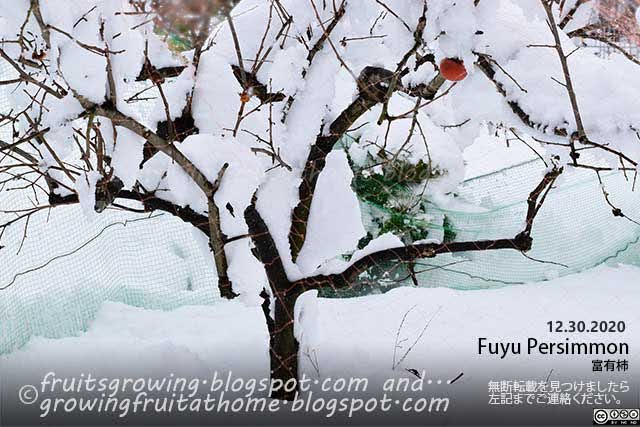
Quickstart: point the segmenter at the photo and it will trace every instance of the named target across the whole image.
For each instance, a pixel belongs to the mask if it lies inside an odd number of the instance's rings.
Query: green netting
[[[108,211],[89,220],[83,215],[79,206],[68,206],[32,217],[28,230],[28,238],[22,243],[24,230],[21,226],[11,227],[5,232],[0,267],[0,288],[10,285],[0,292],[0,355],[24,345],[32,336],[61,337],[73,335],[85,330],[103,302],[109,300],[152,309],[171,309],[190,304],[215,304],[219,299],[212,259],[204,242],[194,234],[192,228],[167,214],[148,217],[117,211]],[[567,172],[550,195],[536,220],[533,233],[534,245],[527,258],[514,251],[481,252],[457,255],[445,255],[419,262],[418,270],[430,270],[420,274],[420,281],[424,286],[477,289],[540,281],[590,268],[606,262],[640,263],[640,227],[625,219],[613,217],[609,206],[605,203],[595,175],[586,171]],[[523,227],[527,196],[540,179],[544,166],[539,161],[530,161],[513,167],[466,181],[459,194],[460,198],[484,208],[484,212],[467,212],[453,209],[440,211],[450,219],[449,225],[459,241],[515,236]],[[640,218],[640,196],[631,191],[632,183],[621,173],[612,173],[602,178],[614,202],[631,218]],[[0,206],[16,208],[30,205],[34,195],[23,191],[0,192]],[[0,96],[0,108],[7,108],[7,100]],[[0,129],[2,139],[6,137],[6,129]]]
[[[640,263],[640,227],[626,219],[613,217],[611,209],[605,202],[596,176],[591,171],[569,171],[549,195],[535,222],[532,235],[534,242],[533,249],[527,253],[528,258],[516,251],[483,252],[441,256],[427,262],[430,266],[442,266],[431,271],[421,279],[426,285],[451,287],[461,289],[475,289],[545,280],[593,267],[608,262]],[[473,213],[448,210],[443,212],[451,219],[457,240],[475,240],[515,236],[523,227],[526,210],[526,197],[539,180],[544,170],[543,162],[532,161],[497,172],[468,180],[463,187],[460,195],[467,200],[487,208],[487,212]],[[614,203],[632,219],[640,216],[640,196],[632,190],[632,183],[621,173],[611,173],[601,178]]]
[[[0,292],[0,354],[24,344],[31,336],[61,337],[70,335],[86,329],[102,302],[109,300],[146,308],[171,309],[190,304],[213,304],[218,299],[215,271],[209,254],[198,246],[190,229],[170,215],[136,218],[129,214],[113,211],[87,222],[78,207],[63,207],[53,212],[48,219],[46,214],[34,216],[28,230],[28,236],[18,255],[23,230],[22,226],[9,228],[4,238],[3,261],[0,267],[0,287],[10,286]],[[2,206],[14,206],[18,201],[16,196],[0,198]]]

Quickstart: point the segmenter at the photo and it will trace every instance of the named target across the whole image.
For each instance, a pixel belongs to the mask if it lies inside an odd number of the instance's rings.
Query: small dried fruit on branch
[[[243,91],[240,95],[240,99],[242,103],[246,103],[249,102],[251,96],[250,95],[247,91]]]
[[[32,59],[37,61],[41,61],[45,58],[47,54],[46,49],[45,51],[44,49],[40,51],[36,50],[32,53]]]

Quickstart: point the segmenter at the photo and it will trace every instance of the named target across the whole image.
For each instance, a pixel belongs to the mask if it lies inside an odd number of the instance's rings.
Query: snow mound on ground
[[[301,370],[313,379],[318,376],[317,366],[322,377],[367,376],[371,378],[404,376],[407,368],[428,372],[430,378],[452,379],[461,372],[465,372],[465,381],[482,383],[487,378],[502,378],[509,372],[532,373],[523,371],[522,358],[477,357],[478,336],[499,340],[526,340],[529,336],[552,340],[565,338],[548,332],[547,320],[624,320],[629,327],[614,340],[628,342],[631,348],[640,346],[640,337],[630,326],[640,322],[637,302],[640,298],[640,268],[622,265],[617,267],[599,267],[586,272],[545,282],[493,290],[461,291],[439,288],[399,288],[385,294],[344,300],[316,298],[312,292],[296,306],[296,314],[306,327],[315,326],[313,331],[304,328],[296,331],[305,355],[300,356]],[[144,309],[106,302],[90,328],[80,336],[61,339],[34,338],[20,350],[0,358],[0,367],[3,371],[37,376],[52,370],[62,373],[92,372],[97,375],[149,372],[179,372],[189,365],[192,373],[208,375],[213,371],[232,370],[248,378],[252,375],[262,377],[268,373],[268,336],[260,307],[248,307],[238,302],[221,302],[212,307],[188,306],[169,312]],[[527,358],[527,364],[544,378],[552,367],[558,376],[574,371],[586,374],[591,368],[590,356],[554,356]],[[430,318],[431,323],[404,360],[393,369],[394,345],[397,334],[408,343],[414,343]],[[587,341],[611,341],[610,334],[590,333],[574,338]],[[638,354],[631,354],[630,366],[638,366]],[[396,363],[407,349],[406,345],[396,356]],[[405,316],[404,326],[399,326]]]

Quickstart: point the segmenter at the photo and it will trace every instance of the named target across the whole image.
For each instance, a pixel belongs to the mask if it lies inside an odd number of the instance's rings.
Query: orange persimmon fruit
[[[444,58],[440,63],[440,72],[445,79],[452,81],[460,81],[464,79],[467,75],[467,71],[462,61],[457,59],[451,58]]]

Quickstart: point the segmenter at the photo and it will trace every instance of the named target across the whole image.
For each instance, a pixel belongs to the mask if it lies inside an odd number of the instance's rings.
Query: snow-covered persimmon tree
[[[586,168],[594,171],[624,170],[635,183],[640,155],[640,67],[631,54],[601,60],[585,47],[585,39],[603,37],[588,21],[596,9],[595,0],[244,0],[239,2],[184,0],[68,0],[10,0],[0,11],[0,55],[16,74],[0,84],[11,86],[12,109],[0,118],[13,132],[13,140],[0,142],[1,170],[48,196],[48,202],[17,214],[4,228],[27,222],[30,216],[57,206],[79,203],[88,216],[114,205],[134,212],[167,211],[196,227],[209,242],[221,296],[262,306],[270,336],[271,376],[284,382],[297,376],[297,335],[293,322],[304,308],[295,304],[304,291],[347,288],[371,279],[372,269],[402,266],[444,253],[490,250],[530,250],[535,217],[558,176],[567,168]],[[460,152],[487,126],[530,146],[548,167],[528,196],[528,210],[519,235],[484,241],[457,241],[454,236],[434,235],[375,212],[366,212],[360,201],[368,199],[419,219],[431,215],[426,200],[436,205],[451,203],[465,170]],[[633,220],[615,206],[603,187],[603,203],[609,203],[616,220]],[[168,40],[172,16],[181,16],[179,39]],[[392,200],[390,183],[403,183],[404,193]],[[276,396],[288,398],[292,395],[282,390]],[[152,103],[150,113],[140,105]]]

